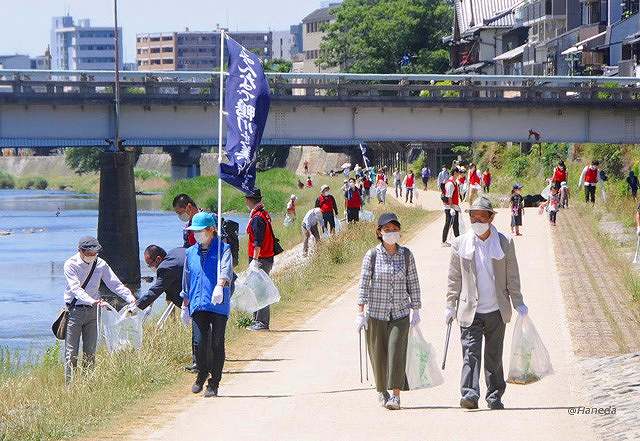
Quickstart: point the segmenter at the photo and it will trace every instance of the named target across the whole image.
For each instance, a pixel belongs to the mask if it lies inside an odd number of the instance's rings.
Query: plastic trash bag
[[[464,219],[463,213],[460,211],[456,211],[456,215],[458,218],[459,234],[462,235],[466,233],[469,229]]]
[[[552,184],[549,184],[540,194],[545,200],[549,200],[549,199],[551,192],[551,188]]]
[[[359,219],[360,221],[369,222],[373,222],[374,218],[374,216],[373,212],[366,210],[362,210],[361,208],[359,215]]]
[[[293,223],[294,222],[292,217],[288,214],[286,214],[283,221],[284,226],[287,227],[291,226]]]
[[[335,232],[337,233],[341,231],[342,229],[342,223],[338,217],[336,216],[334,216],[335,226]]]
[[[237,279],[236,283],[235,292],[231,299],[231,308],[250,313],[255,312],[267,306],[271,305],[280,301],[280,296],[279,291],[267,273],[258,268],[250,268]]]
[[[118,311],[113,308],[105,308],[101,310],[100,319],[100,324],[108,352],[116,352],[125,349],[130,348],[138,350],[142,347],[143,331],[143,324],[147,314],[143,313],[132,315],[128,310],[128,304]]]
[[[528,384],[537,381],[553,372],[548,352],[528,315],[522,316],[518,315],[514,328],[508,377],[507,382],[518,384]]]
[[[444,383],[443,377],[438,367],[435,350],[432,345],[425,340],[420,330],[417,326],[412,326],[410,330],[408,339],[407,352],[406,372],[407,382],[410,390],[434,387]]]

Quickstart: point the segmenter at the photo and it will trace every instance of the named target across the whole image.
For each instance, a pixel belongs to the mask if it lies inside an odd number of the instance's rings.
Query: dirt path
[[[358,370],[358,340],[353,328],[356,292],[354,285],[348,288],[343,295],[242,370],[235,371],[232,363],[227,364],[220,398],[195,400],[182,410],[167,416],[163,427],[151,432],[143,430],[132,439],[170,440],[181,439],[206,440],[211,439],[344,440],[409,440],[418,439],[441,440],[466,439],[589,440],[594,438],[586,416],[568,416],[567,407],[585,404],[579,384],[575,361],[571,352],[569,336],[548,227],[541,217],[530,216],[526,236],[518,238],[517,249],[521,266],[525,297],[531,316],[548,347],[556,374],[528,386],[508,385],[504,399],[507,411],[488,411],[482,402],[478,411],[465,411],[458,408],[461,359],[458,329],[454,329],[444,384],[434,389],[409,392],[402,396],[403,412],[390,412],[379,407],[370,384],[360,384]],[[410,244],[418,263],[423,296],[423,320],[421,327],[426,338],[435,344],[440,358],[445,329],[443,321],[444,297],[449,250],[440,246],[441,221],[429,224]],[[507,326],[505,361],[507,365],[513,324]],[[508,220],[505,211],[498,216],[498,224],[503,230]],[[428,206],[433,195],[426,194],[419,197]]]

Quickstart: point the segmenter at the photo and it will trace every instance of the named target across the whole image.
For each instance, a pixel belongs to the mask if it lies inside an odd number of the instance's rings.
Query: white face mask
[[[183,213],[178,215],[180,221],[186,223],[188,223],[190,220],[191,219],[189,215],[185,212]]]
[[[92,264],[97,258],[97,254],[96,256],[89,256],[81,255],[82,260],[86,263],[88,264]]]
[[[471,227],[474,232],[477,236],[481,236],[486,233],[489,229],[490,228],[490,224],[488,223],[484,223],[476,222],[471,224]]]
[[[329,197],[330,193],[329,191],[325,191],[324,193],[323,191],[323,196],[327,197],[328,195]]]
[[[394,245],[398,243],[400,239],[400,232],[383,232],[382,237],[383,242],[384,242],[390,245]]]
[[[206,244],[208,241],[208,237],[204,231],[195,231],[194,234],[194,236],[197,242],[202,245],[202,244]]]

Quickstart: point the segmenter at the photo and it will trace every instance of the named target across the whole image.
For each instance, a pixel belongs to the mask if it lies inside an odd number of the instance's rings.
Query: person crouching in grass
[[[379,218],[376,234],[380,244],[367,252],[363,260],[358,299],[358,312],[355,323],[358,334],[365,328],[368,348],[375,379],[379,402],[389,410],[400,410],[400,389],[407,390],[405,371],[409,328],[418,324],[420,320],[421,297],[420,288],[414,256],[408,248],[399,245],[401,225],[395,213],[383,213]],[[392,390],[393,395],[388,394],[388,390]],[[365,304],[368,310],[365,315]]]
[[[196,394],[201,392],[207,379],[208,381],[204,397],[217,397],[225,358],[225,333],[227,320],[230,312],[231,282],[233,278],[233,269],[231,249],[229,245],[223,242],[220,247],[220,239],[217,229],[217,216],[211,213],[201,212],[195,215],[188,229],[194,232],[197,243],[186,250],[183,278],[183,295],[182,318],[186,323],[189,315],[195,324],[193,328],[194,336],[195,356],[198,374],[191,391]],[[221,270],[218,274],[219,262]]]

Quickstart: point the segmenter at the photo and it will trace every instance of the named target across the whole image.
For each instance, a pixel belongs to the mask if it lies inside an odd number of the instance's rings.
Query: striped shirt
[[[375,273],[372,280],[372,270],[371,266],[373,249],[368,251],[363,260],[361,278],[359,288],[358,305],[368,305],[368,313],[370,317],[379,320],[395,320],[408,316],[410,309],[421,309],[420,286],[414,256],[408,248],[400,247],[395,254],[389,254],[381,243],[376,248]],[[405,269],[405,252],[409,253],[409,267]]]

